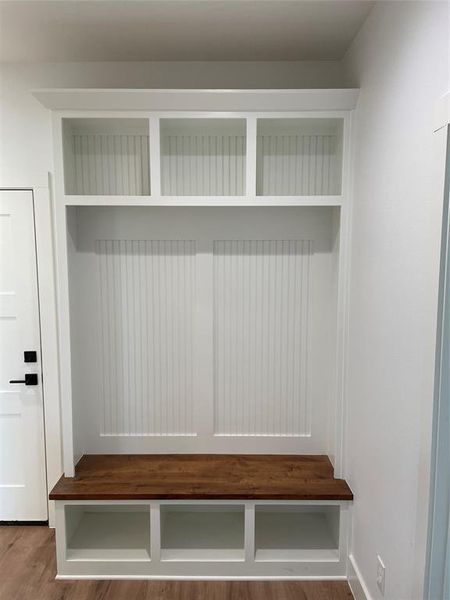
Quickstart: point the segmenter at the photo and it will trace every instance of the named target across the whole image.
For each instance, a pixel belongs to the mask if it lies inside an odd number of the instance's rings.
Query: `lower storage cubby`
[[[170,579],[175,578],[274,579],[278,578],[295,579],[318,577],[344,577],[346,572],[347,549],[348,505],[345,501],[312,503],[308,501],[199,500],[142,499],[138,500],[62,500],[56,502],[56,537],[58,578],[140,578]]]
[[[196,505],[184,504],[182,505],[162,505],[160,509],[161,529],[161,561],[244,561],[244,506],[234,505]]]
[[[150,506],[141,505],[65,505],[66,547],[66,560],[121,561],[150,561]]]
[[[255,507],[255,561],[281,561],[338,560],[339,553],[340,507],[323,505],[316,506],[304,505],[290,506],[260,505]]]

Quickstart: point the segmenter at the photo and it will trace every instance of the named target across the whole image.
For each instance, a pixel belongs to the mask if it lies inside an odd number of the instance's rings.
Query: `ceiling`
[[[299,0],[295,1],[275,0],[201,0],[127,1],[91,0],[27,1],[0,1],[0,62],[132,61],[267,61],[336,60],[341,59],[374,3],[366,0]]]

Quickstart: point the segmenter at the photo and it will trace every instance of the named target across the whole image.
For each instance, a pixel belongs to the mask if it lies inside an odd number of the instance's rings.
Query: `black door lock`
[[[37,352],[35,351],[25,351],[24,354],[24,362],[27,363],[36,363],[37,361]]]
[[[25,379],[23,380],[10,380],[9,383],[12,384],[16,384],[23,383],[28,386],[38,385],[38,375],[35,373],[26,373],[25,375]]]

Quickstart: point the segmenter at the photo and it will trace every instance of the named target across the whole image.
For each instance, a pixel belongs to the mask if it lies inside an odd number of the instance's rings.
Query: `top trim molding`
[[[317,111],[338,110],[350,110],[356,107],[359,89],[307,89],[271,90],[189,89],[182,90],[142,89],[42,89],[32,91],[33,96],[46,108],[57,111],[70,110],[131,110],[166,111],[290,111],[313,110]]]

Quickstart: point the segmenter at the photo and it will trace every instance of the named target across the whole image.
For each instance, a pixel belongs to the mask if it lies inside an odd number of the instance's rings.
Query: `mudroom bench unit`
[[[346,576],[347,506],[354,496],[345,481],[334,478],[332,465],[326,456],[248,455],[181,455],[84,455],[78,464],[74,478],[61,478],[50,495],[57,505],[57,556],[59,577],[103,577],[258,578],[333,577]]]
[[[348,311],[348,276],[352,118],[358,90],[57,90],[34,91],[36,98],[53,113],[55,227],[56,231],[64,474],[49,496],[56,502],[58,577],[345,578],[352,492],[345,481],[345,437],[346,409],[344,385]]]

